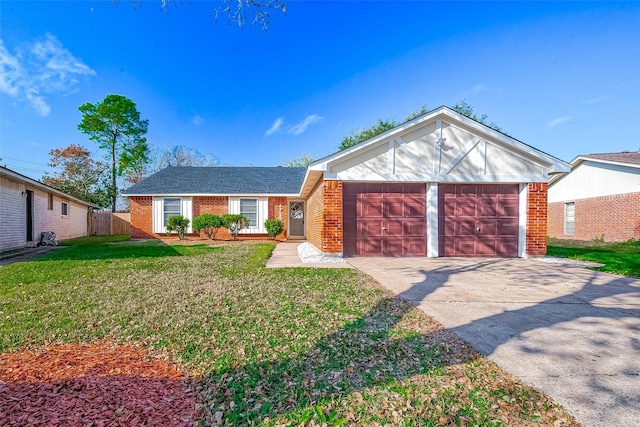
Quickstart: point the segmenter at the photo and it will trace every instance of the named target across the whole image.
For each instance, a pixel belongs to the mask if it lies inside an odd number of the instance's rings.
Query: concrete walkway
[[[268,268],[306,267],[325,268],[354,268],[349,263],[345,262],[304,263],[302,262],[298,254],[297,247],[301,242],[292,243],[290,242],[279,242],[276,246],[271,256],[267,261],[266,266]]]
[[[535,388],[550,396],[585,426],[640,426],[640,280],[596,272],[574,265],[549,264],[534,260],[516,259],[390,258],[349,258],[348,262],[373,277],[385,287],[416,305],[498,364]]]

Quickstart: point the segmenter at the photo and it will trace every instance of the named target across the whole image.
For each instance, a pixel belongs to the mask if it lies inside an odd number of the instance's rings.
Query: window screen
[[[565,203],[565,207],[564,235],[573,235],[575,227],[575,205],[572,201],[572,203]]]
[[[61,205],[61,214],[64,216],[68,216],[68,204],[64,202],[62,202]]]
[[[48,210],[53,210],[53,194],[48,193]]]
[[[257,199],[240,199],[240,214],[244,215],[249,221],[249,227],[256,227],[258,219],[257,216]]]
[[[168,218],[171,216],[181,215],[181,198],[164,198],[164,206],[163,210],[164,216],[164,226],[166,226],[168,222]]]

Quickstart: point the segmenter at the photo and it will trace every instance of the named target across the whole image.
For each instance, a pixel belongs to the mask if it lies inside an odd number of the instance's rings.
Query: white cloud
[[[268,136],[278,131],[282,125],[284,121],[282,117],[277,117],[274,121],[270,128],[265,132],[265,135]]]
[[[476,93],[484,91],[488,89],[488,88],[485,84],[481,83],[477,84],[473,87],[472,92]]]
[[[294,135],[299,135],[306,131],[307,128],[311,125],[319,122],[323,120],[323,117],[316,114],[309,115],[303,120],[297,124],[289,127],[287,132]]]
[[[558,117],[549,122],[546,127],[549,128],[551,128],[559,125],[572,119],[572,116],[560,116],[562,117]]]
[[[204,123],[204,119],[199,115],[195,115],[191,120],[191,123],[195,125],[200,125]]]
[[[19,46],[13,54],[8,50],[0,39],[0,92],[27,102],[42,116],[50,114],[51,109],[44,95],[47,94],[66,93],[72,92],[80,77],[96,75],[95,71],[71,54],[53,34],[46,34],[42,39]]]
[[[599,103],[609,98],[609,96],[607,95],[600,95],[602,96],[592,98],[585,100],[586,104],[591,105]]]

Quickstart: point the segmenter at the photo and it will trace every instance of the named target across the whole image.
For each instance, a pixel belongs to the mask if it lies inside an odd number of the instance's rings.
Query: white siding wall
[[[164,225],[164,197],[153,197],[152,202],[153,232],[155,233],[162,234],[166,233]],[[181,215],[190,220],[190,222],[186,232],[191,234],[193,231],[192,224],[193,220],[192,199],[191,197],[181,197]],[[176,196],[168,196],[168,198],[179,198]]]
[[[244,229],[239,233],[248,234],[266,234],[267,232],[264,226],[264,222],[268,217],[268,197],[255,197],[247,196],[245,197],[241,196],[239,197],[229,197],[229,213],[234,214],[240,214],[240,199],[257,199],[257,210],[258,208],[257,222],[256,226]]]
[[[584,161],[574,168],[571,172],[550,186],[548,195],[549,203],[575,200],[612,195],[640,192],[640,169],[636,168],[598,163],[596,162]]]
[[[48,192],[39,188],[2,177],[0,181],[0,250],[5,250],[27,246],[26,235],[26,198],[22,196],[22,192],[28,190],[33,191],[33,240],[37,243],[40,237],[40,233],[44,231],[52,231],[56,233],[56,239],[61,240],[83,236],[87,236],[87,216],[88,210],[86,206],[54,194],[53,199],[54,203],[53,210],[48,210]],[[64,200],[68,205],[68,216],[61,216],[61,204]]]
[[[21,192],[25,189],[24,185],[7,179],[0,176],[0,250],[7,250],[26,246],[26,199],[22,197]]]

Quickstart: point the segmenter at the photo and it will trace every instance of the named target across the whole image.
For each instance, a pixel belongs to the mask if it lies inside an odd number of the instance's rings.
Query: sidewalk
[[[300,243],[281,242],[277,244],[266,264],[267,268],[307,267],[320,268],[354,268],[348,262],[333,262],[311,263],[303,263],[300,259],[297,249]]]

